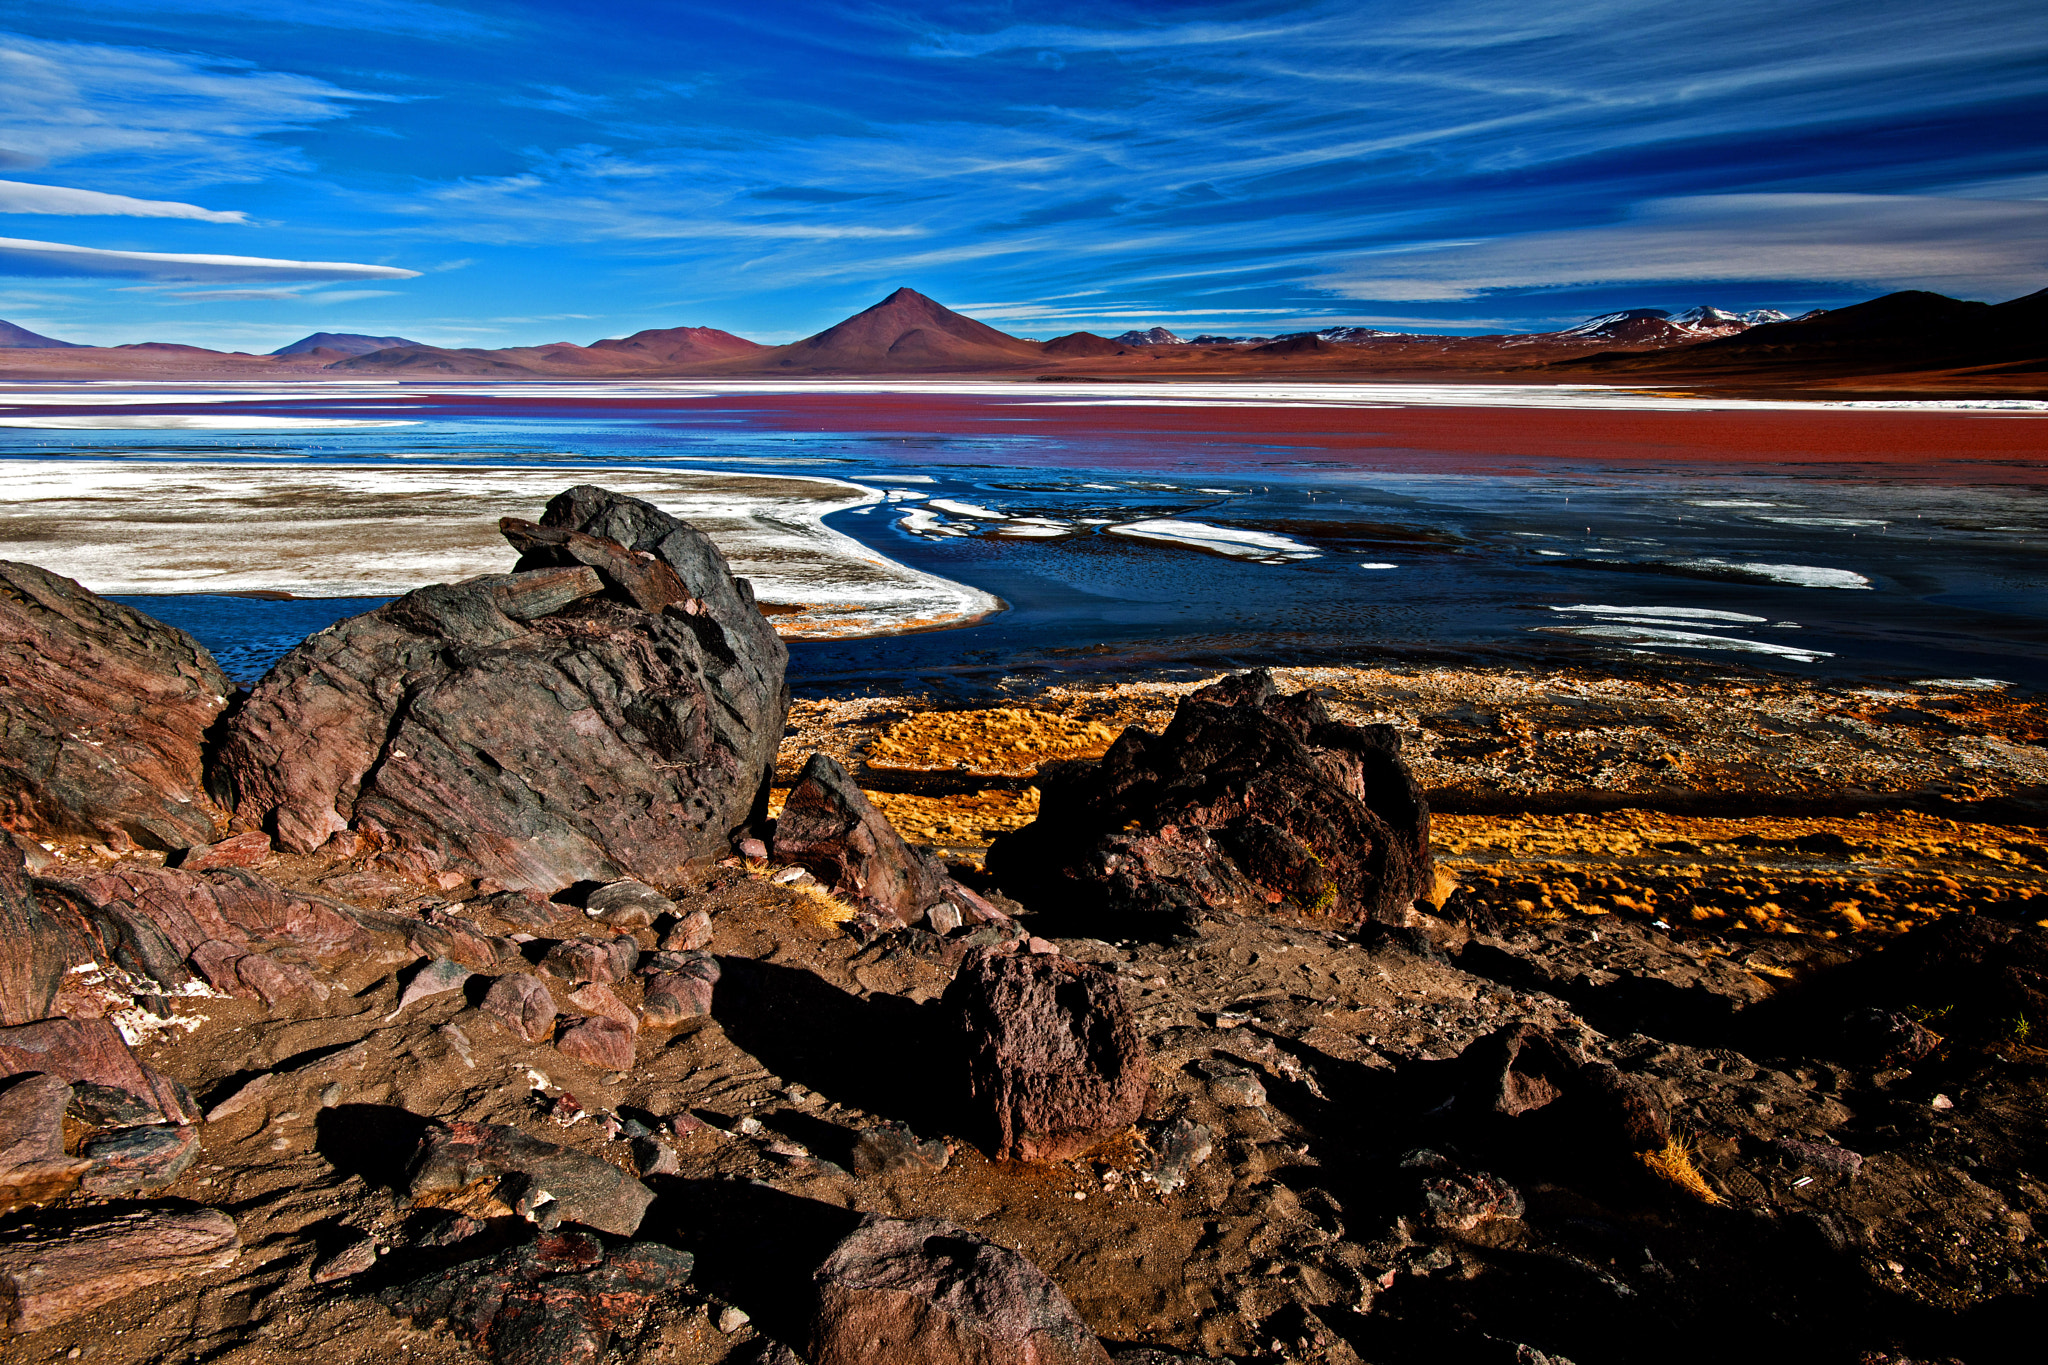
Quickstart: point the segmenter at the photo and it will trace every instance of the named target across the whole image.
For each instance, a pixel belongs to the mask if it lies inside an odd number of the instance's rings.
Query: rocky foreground
[[[2032,703],[1962,682],[1828,690],[1758,675],[1688,680],[1391,668],[1014,687],[1000,697],[788,699],[780,644],[707,539],[644,504],[585,487],[507,530],[510,572],[421,592],[317,636],[241,697],[188,637],[24,564],[0,573],[0,1100],[0,1322],[10,1359],[841,1362],[1501,1361],[2032,1359],[2047,1267],[2033,1222],[2048,1206],[2048,851],[2043,713]]]

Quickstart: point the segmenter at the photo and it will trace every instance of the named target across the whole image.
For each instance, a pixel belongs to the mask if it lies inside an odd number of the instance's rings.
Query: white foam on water
[[[919,491],[899,489],[889,489],[886,495],[886,501],[891,503],[923,500],[929,498],[929,494]]]
[[[1940,687],[1958,690],[1987,691],[2002,690],[2011,686],[2011,682],[1990,678],[1951,678],[1917,680],[1914,685],[1925,688]]]
[[[1764,623],[1769,618],[1747,614],[1700,608],[1679,607],[1591,605],[1570,606],[1551,606],[1551,610],[1559,612],[1598,614],[1626,614],[1636,617],[1652,617],[1699,623],[1710,621],[1719,621],[1742,624]]]
[[[0,558],[31,561],[104,593],[283,591],[306,597],[391,597],[424,585],[507,571],[516,556],[496,528],[502,514],[536,515],[557,492],[593,477],[589,467],[146,463],[134,461],[0,461]],[[994,595],[885,558],[822,520],[833,512],[877,504],[881,493],[846,481],[819,477],[609,466],[598,475],[609,489],[645,499],[705,530],[766,602],[804,606],[804,612],[774,618],[778,632],[798,638],[845,638],[962,623],[1001,609]]]
[[[1011,522],[998,525],[992,532],[995,536],[1012,539],[1046,539],[1063,538],[1070,534],[1070,528],[1055,526]]]
[[[416,420],[312,418],[272,416],[186,415],[51,416],[33,417],[0,416],[0,427],[60,430],[309,430],[390,428],[423,424]]]
[[[945,522],[924,507],[911,507],[904,510],[897,523],[898,527],[908,533],[921,536],[964,537],[971,534],[971,528],[955,526]]]
[[[1212,488],[1199,488],[1194,491],[1206,494],[1228,496],[1233,496],[1237,495],[1238,490]]]
[[[930,499],[929,506],[942,512],[957,516],[995,521],[1007,520],[1005,515],[978,505],[951,499]]]
[[[1398,564],[1382,562],[1364,562],[1355,566],[1364,570],[1390,570],[1398,568]]]
[[[1602,624],[1531,627],[1536,631],[1585,638],[1611,640],[1623,645],[1654,648],[1708,650],[1756,653],[1806,662],[1832,657],[1832,653],[1738,638],[1639,626]]]
[[[1789,504],[1755,500],[1735,499],[1697,499],[1688,501],[1688,505],[1713,508],[1768,507],[1781,507]]]
[[[1867,577],[1849,570],[1814,566],[1729,561],[1716,557],[1668,561],[1674,567],[1714,570],[1792,586],[1854,590],[1869,590],[1872,585]]]
[[[1885,520],[1864,518],[1759,516],[1757,520],[1778,524],[1825,527],[1882,527],[1891,524]]]
[[[1282,535],[1173,519],[1150,519],[1109,526],[1106,531],[1110,534],[1203,550],[1235,557],[1278,563],[1318,558],[1321,553],[1308,545]]]

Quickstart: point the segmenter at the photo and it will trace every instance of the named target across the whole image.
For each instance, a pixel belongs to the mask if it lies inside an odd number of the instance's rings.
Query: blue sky
[[[1951,4],[1764,0],[1350,0],[1336,4],[952,4],[428,3],[424,0],[67,0],[0,19],[0,316],[78,342],[168,341],[265,351],[316,329],[400,334],[439,344],[495,346],[616,336],[649,326],[711,325],[769,342],[806,336],[904,283],[1009,331],[1038,336],[1163,324],[1181,332],[1269,333],[1340,324],[1451,331],[1538,330],[1617,306],[1813,308],[1908,286],[1997,301],[2048,285],[2048,9],[2035,0]]]

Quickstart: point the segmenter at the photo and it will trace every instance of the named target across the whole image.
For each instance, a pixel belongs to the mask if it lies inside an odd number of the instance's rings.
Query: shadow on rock
[[[431,1121],[394,1105],[346,1104],[321,1111],[316,1121],[316,1150],[343,1175],[357,1175],[373,1185],[394,1189],[406,1188],[408,1167]]]
[[[958,1047],[933,1006],[921,1006],[899,997],[879,994],[865,999],[838,988],[810,971],[742,958],[720,958],[723,974],[713,1002],[713,1015],[733,1043],[756,1058],[773,1073],[838,1102],[905,1123],[920,1133],[959,1130],[965,1079],[963,1070],[953,1060]]]
[[[835,1246],[861,1222],[858,1213],[749,1182],[655,1177],[651,1182],[658,1196],[642,1227],[642,1236],[680,1247],[695,1254],[697,1286],[745,1310],[763,1332],[779,1340],[803,1342],[808,1336],[812,1309],[811,1276]]]

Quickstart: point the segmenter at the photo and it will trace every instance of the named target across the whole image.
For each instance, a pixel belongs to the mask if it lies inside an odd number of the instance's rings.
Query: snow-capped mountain
[[[1323,329],[1316,334],[1324,339],[1340,343],[1353,343],[1402,334],[1361,326],[1339,326]]]
[[[1157,326],[1144,330],[1133,329],[1110,339],[1121,344],[1135,346],[1179,345],[1190,344],[1166,328]]]

